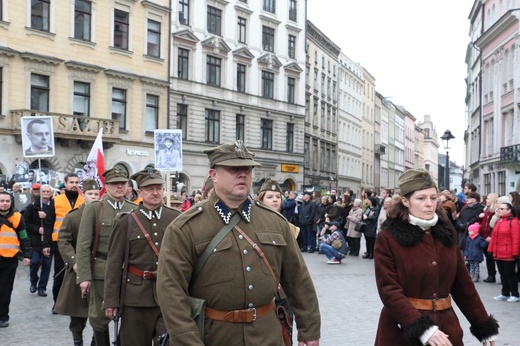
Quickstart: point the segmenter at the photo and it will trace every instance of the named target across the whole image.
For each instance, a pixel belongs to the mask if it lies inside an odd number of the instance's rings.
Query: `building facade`
[[[61,174],[81,170],[98,133],[102,128],[106,168],[118,166],[131,174],[154,161],[154,145],[153,130],[167,127],[169,44],[170,5],[168,0],[142,1],[138,2],[129,0],[99,1],[76,0],[59,6],[56,1],[1,1],[0,22],[0,142],[6,150],[0,159],[0,172],[8,178],[14,173],[15,164],[22,163],[34,168],[42,167]],[[25,158],[22,146],[21,117],[50,116],[53,128],[55,156],[42,159]]]

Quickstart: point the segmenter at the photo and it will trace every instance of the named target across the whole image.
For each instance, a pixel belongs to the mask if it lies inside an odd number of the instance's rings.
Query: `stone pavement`
[[[325,255],[303,253],[313,278],[319,298],[322,317],[322,331],[321,346],[339,346],[348,345],[365,346],[373,345],[380,311],[382,306],[375,286],[373,261],[356,257],[348,257],[341,265],[327,265]],[[29,292],[29,270],[20,264],[11,303],[9,327],[0,329],[0,345],[43,346],[51,346],[72,345],[71,335],[68,330],[69,316],[51,315],[52,301],[51,292],[52,278],[48,290],[49,296],[44,298]],[[492,297],[500,293],[500,285],[480,282],[475,284],[488,311],[497,318],[501,326],[497,346],[512,345],[520,345],[520,330],[519,325],[520,303],[495,302]],[[479,345],[478,341],[469,333],[469,324],[459,310],[458,315],[465,333],[464,341],[466,345]],[[85,340],[90,340],[93,332],[88,324],[85,333]],[[481,264],[482,277],[486,277],[485,265]],[[112,323],[110,329],[113,334]]]

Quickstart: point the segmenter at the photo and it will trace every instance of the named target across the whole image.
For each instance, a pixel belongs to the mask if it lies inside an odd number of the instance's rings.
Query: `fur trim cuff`
[[[482,342],[483,340],[488,338],[494,335],[498,335],[498,331],[499,327],[498,321],[491,315],[490,315],[488,320],[480,324],[475,326],[471,326],[470,329],[471,333],[480,341]]]
[[[422,315],[419,319],[407,325],[402,327],[403,332],[406,339],[409,340],[409,344],[411,345],[422,344],[419,340],[423,333],[431,327],[435,325],[434,321],[430,317],[426,315]]]

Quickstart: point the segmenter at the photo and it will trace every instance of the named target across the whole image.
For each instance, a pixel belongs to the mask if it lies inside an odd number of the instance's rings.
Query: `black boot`
[[[94,337],[96,346],[111,346],[110,343],[110,337],[109,332],[108,330],[98,331],[94,330]]]
[[[78,332],[72,332],[73,339],[74,345],[75,346],[83,346],[83,338],[82,333]]]

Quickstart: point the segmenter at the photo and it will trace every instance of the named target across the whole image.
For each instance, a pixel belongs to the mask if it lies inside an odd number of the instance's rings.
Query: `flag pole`
[[[170,175],[170,171],[167,171],[166,176],[166,189],[167,193],[166,198],[166,203],[168,207],[171,207],[171,187],[172,187]]]

